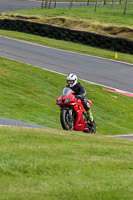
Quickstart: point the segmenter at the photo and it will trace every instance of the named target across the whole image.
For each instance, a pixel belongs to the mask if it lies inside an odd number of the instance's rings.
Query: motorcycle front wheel
[[[69,112],[69,109],[62,109],[60,115],[60,119],[62,127],[64,130],[73,130],[74,128],[74,123],[72,114]]]

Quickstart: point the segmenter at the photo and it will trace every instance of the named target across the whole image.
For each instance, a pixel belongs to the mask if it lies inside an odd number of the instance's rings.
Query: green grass
[[[61,93],[63,88],[66,84],[66,77],[64,76],[25,64],[13,61],[0,57],[0,109],[0,116],[28,122],[36,124],[43,125],[54,128],[62,129],[60,124],[59,113],[60,113],[59,108],[56,104],[56,99]],[[95,120],[98,125],[98,129],[97,130],[98,134],[118,134],[133,133],[133,99],[119,94],[114,94],[110,92],[104,91],[102,87],[83,82],[88,94],[87,97],[93,101],[92,110]]]
[[[52,39],[44,37],[36,36],[34,35],[17,32],[12,31],[0,30],[0,35],[4,37],[14,38],[17,39],[25,41],[31,42],[42,45],[60,49],[65,50],[71,51],[79,53],[87,54],[90,55],[97,56],[110,59],[115,59],[115,52],[98,48],[96,48],[88,46],[75,43]],[[118,53],[118,60],[126,62],[133,63],[133,56],[128,54]]]
[[[6,14],[12,15],[13,14],[17,14],[30,16],[34,16],[39,17],[44,19],[49,18],[63,17],[67,18],[74,19],[86,20],[92,23],[103,24],[108,24],[124,26],[132,26],[133,28],[133,11],[132,13],[133,8],[133,4],[129,4],[127,10],[127,14],[125,15],[123,15],[124,7],[124,5],[114,5],[98,6],[97,12],[94,12],[94,6],[88,6],[90,7],[85,6],[77,7],[72,7],[72,9],[68,9],[67,7],[63,8],[57,8],[47,9],[35,8],[22,10],[6,12]],[[92,21],[93,19],[93,23]]]
[[[133,153],[132,148],[133,144],[133,140],[128,140],[113,138],[108,138],[104,136],[82,134],[78,132],[72,132],[45,130],[39,130],[19,128],[0,128],[0,197],[1,200],[7,200],[11,199],[16,200],[61,200],[89,200],[113,200],[133,200],[133,172]]]

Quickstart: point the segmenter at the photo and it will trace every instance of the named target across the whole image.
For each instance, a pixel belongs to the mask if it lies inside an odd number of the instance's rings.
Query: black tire
[[[60,119],[62,127],[64,130],[73,130],[74,126],[74,120],[70,120],[69,117],[69,109],[62,109],[60,115]]]
[[[89,133],[95,134],[96,132],[96,127],[91,128],[89,129]]]
[[[96,132],[96,124],[92,127],[89,126],[88,133],[90,133],[95,134]]]

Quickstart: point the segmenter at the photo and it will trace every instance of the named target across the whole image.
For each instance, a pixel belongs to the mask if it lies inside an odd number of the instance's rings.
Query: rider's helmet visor
[[[69,84],[73,84],[74,82],[74,80],[67,80],[68,85]]]

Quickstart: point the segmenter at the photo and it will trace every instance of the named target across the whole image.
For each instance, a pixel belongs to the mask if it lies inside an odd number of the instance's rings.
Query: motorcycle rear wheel
[[[92,127],[89,126],[88,130],[88,134],[89,133],[95,134],[96,132],[96,124]]]
[[[96,127],[92,127],[94,128],[89,128],[89,131],[87,132],[94,134],[96,133]]]
[[[62,109],[60,115],[60,119],[62,127],[64,130],[73,130],[74,128],[74,123],[72,119],[71,121],[69,114],[69,110],[67,109]]]

